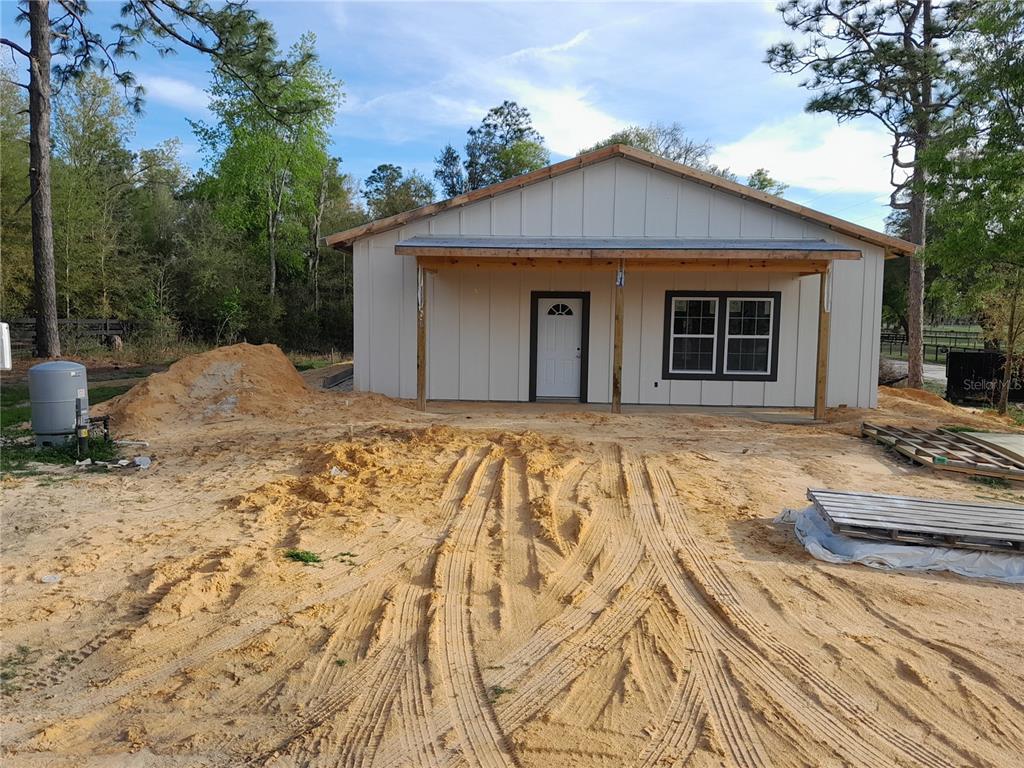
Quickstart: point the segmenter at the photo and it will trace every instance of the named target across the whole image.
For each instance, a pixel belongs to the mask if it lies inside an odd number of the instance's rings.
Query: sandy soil
[[[2,701],[4,765],[17,766],[722,766],[1017,766],[1024,749],[1024,602],[1020,588],[941,575],[899,575],[814,561],[772,517],[785,507],[803,506],[808,486],[1021,502],[1020,488],[997,488],[916,468],[855,435],[860,421],[994,426],[990,420],[914,393],[885,391],[879,412],[835,411],[824,426],[770,424],[748,418],[662,410],[620,415],[553,407],[454,404],[424,415],[383,397],[309,391],[272,347],[223,350],[185,361],[109,404],[116,426],[151,440],[151,470],[3,481],[2,633],[5,669],[15,670]],[[306,566],[283,557],[288,547],[315,551],[323,563]]]

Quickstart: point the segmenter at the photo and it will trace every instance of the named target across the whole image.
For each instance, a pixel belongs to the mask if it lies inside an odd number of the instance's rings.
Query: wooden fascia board
[[[827,270],[829,261],[816,259],[724,259],[718,260],[700,259],[696,260],[595,258],[591,259],[556,259],[463,257],[419,256],[416,263],[426,271],[435,272],[442,269],[560,269],[615,270],[623,260],[627,271],[694,272],[762,272],[808,274],[822,273]]]
[[[395,247],[396,255],[426,257],[479,259],[533,259],[539,261],[554,259],[568,260],[627,259],[675,260],[679,261],[744,259],[749,260],[855,260],[862,258],[861,252],[856,250],[842,251],[829,250],[723,249],[696,250],[692,249],[628,249],[534,248],[470,248],[411,245],[399,245]]]

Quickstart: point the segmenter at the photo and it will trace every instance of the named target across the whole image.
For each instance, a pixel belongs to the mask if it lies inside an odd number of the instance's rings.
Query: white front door
[[[582,310],[582,298],[559,298],[539,298],[537,313],[537,338],[536,397],[580,397],[580,386]]]

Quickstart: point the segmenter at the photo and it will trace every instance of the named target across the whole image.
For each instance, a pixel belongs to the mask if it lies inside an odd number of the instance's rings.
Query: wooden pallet
[[[933,430],[874,425],[866,422],[862,426],[862,435],[871,437],[878,442],[919,463],[937,469],[1012,480],[1024,480],[1024,462],[997,451],[983,442],[962,433],[943,429]]]
[[[1024,551],[1024,508],[1002,504],[985,504],[945,501],[908,497],[816,489],[808,489],[807,496],[834,532],[865,539],[984,550]]]

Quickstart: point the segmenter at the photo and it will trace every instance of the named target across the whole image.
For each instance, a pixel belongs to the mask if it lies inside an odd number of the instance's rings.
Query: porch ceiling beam
[[[619,259],[672,260],[721,260],[732,259],[755,260],[859,260],[863,254],[858,250],[770,249],[676,249],[672,248],[644,249],[631,248],[623,249],[602,248],[598,249],[576,248],[533,248],[523,247],[503,248],[481,247],[443,247],[399,244],[395,246],[395,254],[407,256],[449,258],[494,258],[508,260],[532,259],[541,260],[572,260],[613,261],[616,265]]]
[[[661,259],[613,259],[605,258],[583,259],[484,258],[421,256],[417,258],[418,265],[425,270],[435,272],[441,269],[527,269],[531,268],[580,270],[581,269],[615,271],[622,260],[631,271],[710,272],[781,272],[801,274],[812,274],[824,272],[828,266],[828,260],[804,259],[719,259],[715,260]]]

